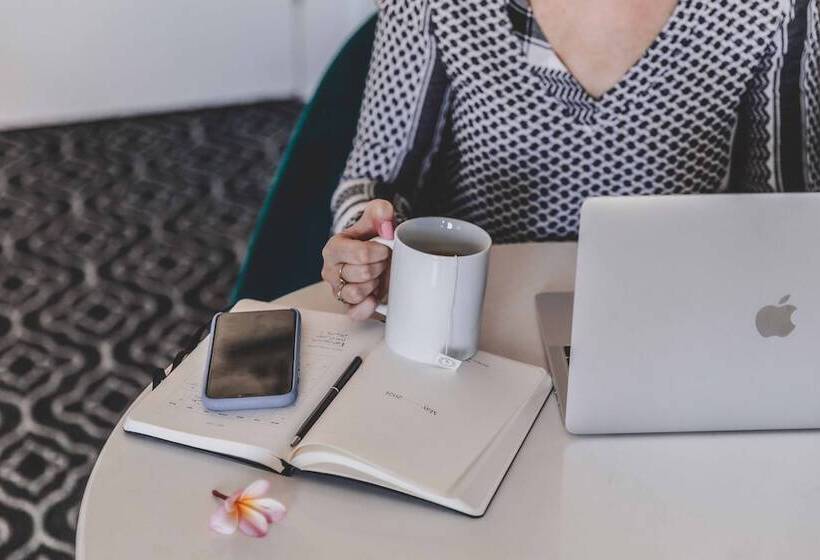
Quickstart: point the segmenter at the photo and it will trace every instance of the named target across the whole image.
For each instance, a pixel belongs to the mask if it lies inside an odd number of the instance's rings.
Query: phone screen
[[[287,394],[293,390],[293,373],[297,319],[295,310],[275,310],[271,311],[224,313],[217,318],[213,330],[212,350],[206,386],[206,395],[211,398],[236,398]]]

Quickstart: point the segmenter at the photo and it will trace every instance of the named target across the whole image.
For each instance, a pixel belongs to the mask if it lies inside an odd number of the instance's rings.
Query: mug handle
[[[394,248],[395,239],[388,239],[380,237],[376,237],[369,240],[381,244],[389,248],[392,252]],[[380,314],[386,317],[388,312],[388,305],[379,303],[377,306],[375,311]]]

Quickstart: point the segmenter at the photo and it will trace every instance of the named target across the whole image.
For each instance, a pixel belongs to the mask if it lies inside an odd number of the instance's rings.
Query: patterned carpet
[[[149,368],[167,363],[182,339],[226,304],[252,226],[276,164],[300,108],[295,102],[281,102],[24,131],[0,133],[0,430],[0,559],[73,558],[76,518],[86,481],[103,442],[127,405],[150,382]]]

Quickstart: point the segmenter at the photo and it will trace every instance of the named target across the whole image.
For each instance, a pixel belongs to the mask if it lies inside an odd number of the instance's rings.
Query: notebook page
[[[376,345],[383,335],[383,325],[377,322],[357,323],[342,315],[320,312],[300,310],[302,317],[300,352],[301,368],[296,402],[291,406],[280,408],[240,411],[212,411],[205,408],[201,401],[208,340],[203,341],[129,416],[125,429],[162,437],[162,435],[149,433],[145,426],[159,426],[166,435],[170,430],[177,433],[174,442],[203,447],[183,440],[186,435],[225,441],[270,450],[283,459],[290,452],[289,443],[302,421],[307,417],[329,388],[356,355],[363,354]],[[244,311],[278,308],[266,303],[243,301],[233,309]],[[128,422],[133,426],[138,425],[139,429],[129,429]],[[212,451],[227,452],[221,449],[208,449]]]
[[[507,422],[533,394],[546,375],[543,369],[480,352],[455,372],[419,364],[395,355],[382,343],[365,358],[363,365],[314,427],[300,447],[308,451],[315,445],[336,449],[341,454],[351,456],[390,475],[431,491],[445,494],[469,468]]]
[[[488,506],[495,492],[517,454],[548,397],[552,388],[552,379],[545,375],[542,383],[538,385],[532,396],[501,430],[493,441],[470,468],[463,478],[458,481],[452,490],[453,495],[462,500],[465,510],[473,511],[473,515],[482,514]]]

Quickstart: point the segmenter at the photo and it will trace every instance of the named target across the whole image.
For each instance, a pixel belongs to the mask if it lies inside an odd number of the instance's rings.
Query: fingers
[[[347,284],[342,288],[341,293],[342,299],[349,305],[356,305],[363,302],[367,298],[375,293],[378,288],[378,280],[372,280],[374,281],[352,284]]]
[[[361,218],[352,226],[344,231],[342,235],[355,239],[364,240],[374,237],[383,233],[388,233],[391,235],[387,238],[392,238],[392,226],[395,214],[392,204],[385,200],[377,199],[369,202],[366,206]],[[384,222],[390,226],[383,226]]]
[[[387,261],[380,262],[362,265],[352,264],[346,264],[342,271],[342,278],[349,283],[357,283],[366,282],[377,278],[387,269]]]
[[[321,276],[330,286],[335,298],[338,294],[349,306],[348,313],[352,318],[362,320],[369,318],[375,311],[377,300],[386,290],[390,251],[387,247],[377,243],[366,241],[376,236],[393,239],[394,208],[390,203],[384,200],[373,200],[367,204],[361,218],[352,226],[340,234],[333,236],[328,242],[322,252],[324,263]],[[338,293],[340,269],[346,283]]]
[[[341,235],[335,235],[325,246],[322,253],[326,265],[335,265],[341,263],[346,263],[359,265],[375,263],[383,261],[389,258],[390,252],[388,248],[376,242],[365,242],[345,237]]]
[[[348,310],[348,316],[356,320],[365,320],[370,318],[375,311],[377,303],[376,298],[372,295],[370,295],[361,302],[359,304],[351,306]]]
[[[357,282],[347,281],[348,273],[348,269],[355,265],[346,265],[344,268],[344,275],[346,282],[339,294],[339,284],[338,271],[331,267],[325,266],[322,271],[322,277],[329,285],[335,299],[340,295],[344,302],[351,305],[359,304],[369,296],[379,294],[379,288],[381,281],[379,273],[368,280],[364,280]],[[360,274],[368,269],[370,265],[362,265],[356,274]]]

